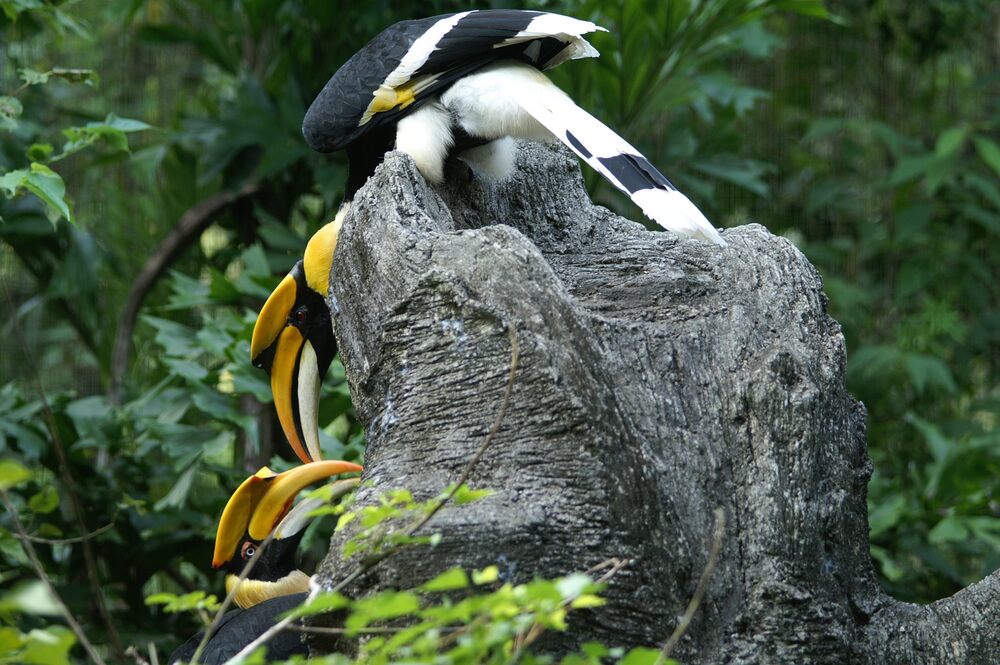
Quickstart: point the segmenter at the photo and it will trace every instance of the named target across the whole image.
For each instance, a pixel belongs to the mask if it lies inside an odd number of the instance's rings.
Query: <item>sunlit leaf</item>
[[[459,567],[455,567],[444,572],[419,587],[420,590],[427,592],[440,592],[467,588],[469,584],[468,576],[464,569]]]
[[[293,618],[297,618],[331,612],[347,607],[351,601],[340,593],[332,592],[334,593],[322,593],[308,603],[303,605],[288,612],[284,616]]]
[[[986,164],[1000,177],[1000,147],[992,140],[983,136],[975,136],[974,141],[976,149],[982,161]]]
[[[42,487],[41,491],[33,495],[29,500],[29,508],[34,512],[38,514],[49,514],[59,506],[59,495],[55,488],[51,485],[46,485]]]
[[[31,472],[16,461],[7,459],[8,460],[0,460],[0,489],[6,490],[14,486],[31,478]]]

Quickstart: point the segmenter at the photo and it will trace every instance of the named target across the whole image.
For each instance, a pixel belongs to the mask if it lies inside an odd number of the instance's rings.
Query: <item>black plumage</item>
[[[420,107],[423,102],[441,93],[457,80],[493,62],[504,59],[522,61],[543,69],[573,40],[569,37],[547,36],[502,46],[498,46],[522,31],[544,12],[525,10],[469,11],[435,42],[425,61],[410,74],[407,80],[412,81],[436,75],[436,79],[420,89],[412,103],[376,113],[366,123],[362,121],[376,91],[397,68],[413,47],[415,42],[440,22],[456,16],[452,14],[399,22],[385,29],[349,59],[330,79],[309,108],[303,122],[303,134],[310,147],[321,152],[330,152],[349,146],[375,130],[394,125],[402,117]],[[381,148],[387,141],[381,140],[377,143]]]
[[[234,656],[248,644],[276,623],[281,615],[302,603],[307,594],[299,593],[270,599],[246,610],[233,610],[226,613],[199,660],[202,665],[219,665]],[[281,631],[267,644],[267,656],[269,660],[287,659],[294,655],[307,655],[307,650],[301,639],[300,633],[293,631]],[[168,663],[189,662],[205,632],[201,630],[175,650],[169,658]]]

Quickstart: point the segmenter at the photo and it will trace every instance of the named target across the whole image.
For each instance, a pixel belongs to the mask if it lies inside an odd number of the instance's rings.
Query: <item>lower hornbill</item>
[[[304,256],[270,296],[261,311],[253,333],[251,357],[255,365],[269,371],[276,409],[284,432],[302,461],[320,459],[317,414],[319,387],[336,351],[327,305],[328,281],[339,229],[355,194],[393,147],[410,155],[427,181],[442,182],[445,160],[454,154],[488,176],[504,179],[514,166],[515,138],[562,141],[666,230],[725,246],[725,241],[694,204],[631,145],[576,104],[541,72],[569,60],[599,55],[583,36],[602,29],[591,22],[546,12],[522,10],[475,10],[396,23],[375,37],[335,72],[307,111],[302,132],[311,147],[324,153],[346,148],[350,163],[344,201],[335,219],[310,238]]]
[[[295,566],[295,552],[311,518],[310,513],[324,503],[325,499],[307,499],[292,507],[292,503],[299,492],[310,484],[333,475],[361,470],[360,465],[339,461],[319,461],[302,465],[279,474],[265,467],[242,483],[229,500],[219,521],[212,566],[226,570],[225,586],[228,594],[236,586],[234,601],[239,608],[228,612],[217,627],[198,660],[202,665],[214,665],[228,660],[276,622],[279,616],[303,602],[309,588],[309,576]],[[306,653],[297,633],[285,631],[268,644],[268,658],[278,659]],[[169,663],[189,662],[205,634],[202,630],[171,653]],[[339,498],[355,487],[359,479],[353,478],[332,483],[331,499]],[[257,558],[245,581],[239,579],[245,565]],[[273,539],[262,548],[262,544],[273,530]]]

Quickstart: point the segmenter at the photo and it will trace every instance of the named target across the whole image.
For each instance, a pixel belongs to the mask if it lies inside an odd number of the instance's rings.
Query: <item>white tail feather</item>
[[[718,232],[692,202],[682,194],[637,150],[608,127],[579,107],[543,74],[531,66],[517,62],[503,61],[460,79],[441,96],[441,104],[469,136],[493,140],[507,136],[530,139],[547,139],[554,137],[564,143],[640,207],[645,215],[662,227],[683,236],[702,239],[722,246],[726,244]]]
[[[683,194],[674,188],[652,187],[632,192],[622,181],[600,158],[609,158],[621,155],[636,157],[655,171],[655,167],[637,150],[612,130],[578,106],[559,89],[551,86],[557,94],[538,95],[522,93],[515,98],[518,104],[549,131],[639,206],[645,215],[662,227],[683,236],[697,238],[725,247],[726,243],[700,210]],[[570,136],[576,139],[578,143],[574,143]]]

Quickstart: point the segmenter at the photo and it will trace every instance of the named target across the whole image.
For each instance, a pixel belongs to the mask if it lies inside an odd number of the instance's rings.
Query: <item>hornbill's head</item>
[[[229,500],[219,521],[212,567],[226,569],[226,593],[239,581],[239,576],[245,565],[255,556],[259,557],[246,580],[240,583],[233,600],[245,609],[270,598],[308,590],[308,576],[295,567],[295,552],[313,511],[323,500],[302,501],[293,508],[292,503],[299,492],[309,484],[336,474],[361,471],[363,467],[352,463],[332,460],[308,463],[278,474],[265,467],[242,483]],[[358,484],[356,478],[334,482],[334,496],[341,496]],[[273,529],[273,540],[260,551],[262,543]]]
[[[318,408],[320,385],[336,353],[336,343],[331,326],[330,314],[325,301],[329,285],[329,275],[342,215],[338,214],[337,219],[325,226],[310,239],[304,255],[267,299],[257,319],[252,336],[251,355],[253,364],[269,373],[276,411],[285,435],[298,457],[305,463],[322,459],[319,445]]]

